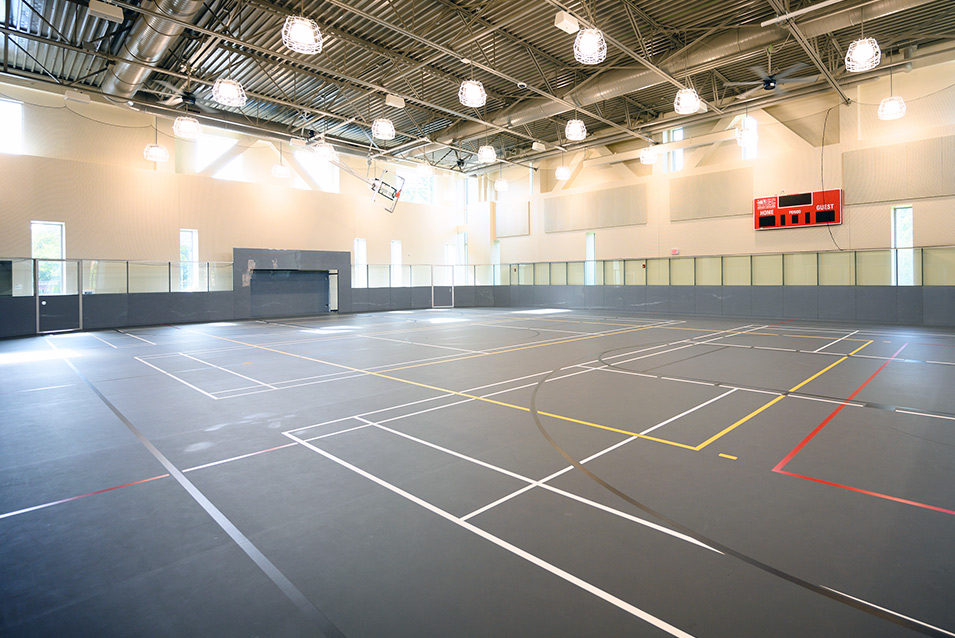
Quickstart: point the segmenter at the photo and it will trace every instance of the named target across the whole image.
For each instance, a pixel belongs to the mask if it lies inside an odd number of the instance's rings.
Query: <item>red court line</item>
[[[769,326],[775,326],[780,325],[798,320],[796,319],[790,319],[782,321],[775,323],[769,324]]]
[[[812,439],[870,382],[893,360],[904,350],[909,343],[905,343],[887,360],[828,416],[784,458],[773,468],[773,472],[804,479],[822,484],[918,507],[949,514],[955,515],[955,511],[923,503],[858,488],[782,470],[805,446]]]

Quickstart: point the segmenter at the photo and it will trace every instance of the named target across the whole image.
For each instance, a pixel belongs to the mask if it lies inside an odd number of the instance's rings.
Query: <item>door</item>
[[[82,298],[79,292],[79,261],[36,259],[34,263],[35,296],[37,305],[37,333],[47,333],[82,329]]]
[[[432,308],[446,308],[453,307],[453,266],[434,266],[432,270]]]

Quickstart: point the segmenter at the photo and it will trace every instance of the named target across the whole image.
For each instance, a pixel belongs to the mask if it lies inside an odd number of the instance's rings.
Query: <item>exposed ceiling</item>
[[[643,139],[661,127],[661,116],[668,113],[667,127],[682,121],[672,117],[674,96],[681,87],[694,86],[708,106],[707,112],[681,118],[687,122],[716,117],[824,91],[846,100],[845,88],[860,79],[843,68],[846,49],[862,33],[879,41],[884,62],[869,76],[882,73],[893,62],[916,57],[927,47],[945,47],[955,39],[955,3],[950,0],[803,1],[775,0],[530,0],[309,0],[289,2],[218,0],[152,0],[111,3],[124,11],[121,25],[90,15],[86,0],[2,0],[3,73],[103,95],[174,117],[179,110],[268,135],[317,138],[323,134],[335,145],[362,154],[417,158],[445,168],[468,171],[480,168],[474,153],[487,142],[507,161],[525,163],[542,154],[531,143],[570,149],[631,139]],[[574,61],[573,36],[553,26],[560,9],[575,16],[582,27],[595,26],[605,32],[608,52],[605,62],[591,66]],[[323,34],[323,51],[312,56],[293,52],[282,45],[281,30],[288,14],[303,14],[317,21]],[[212,100],[211,86],[221,76],[241,81],[249,98],[244,108],[223,107]],[[456,96],[461,81],[481,80],[488,93],[486,108],[463,107]],[[370,124],[377,117],[392,118],[398,134],[389,142],[371,139]],[[746,83],[760,81],[758,70],[806,80],[780,86],[787,92]],[[575,115],[585,121],[589,134],[584,142],[567,142],[563,125]],[[825,4],[788,21],[760,27],[779,15]],[[384,104],[388,93],[405,99],[403,110]]]

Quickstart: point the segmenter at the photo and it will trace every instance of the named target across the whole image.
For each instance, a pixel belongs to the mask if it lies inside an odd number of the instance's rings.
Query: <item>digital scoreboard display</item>
[[[758,198],[754,199],[754,229],[759,230],[842,224],[842,189]]]

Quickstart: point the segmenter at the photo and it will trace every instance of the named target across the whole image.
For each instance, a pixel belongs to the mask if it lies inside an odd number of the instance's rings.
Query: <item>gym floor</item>
[[[646,316],[559,310],[451,309],[113,330],[0,341],[0,632],[4,636],[794,636],[955,636],[955,332],[924,328]]]

